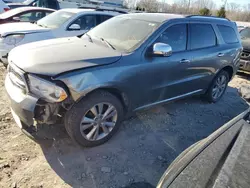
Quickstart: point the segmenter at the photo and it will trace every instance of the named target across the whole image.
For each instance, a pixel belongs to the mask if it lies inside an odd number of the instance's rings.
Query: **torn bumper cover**
[[[21,90],[13,84],[8,74],[6,77],[5,82],[5,87],[11,101],[11,109],[13,117],[18,125],[21,129],[27,129],[32,126],[34,125],[34,113],[38,98],[35,97],[28,94],[23,94]]]

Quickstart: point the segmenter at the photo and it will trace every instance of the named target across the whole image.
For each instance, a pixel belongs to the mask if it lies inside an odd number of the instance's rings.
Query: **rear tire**
[[[65,127],[70,137],[79,144],[85,147],[92,147],[100,145],[106,142],[116,133],[120,126],[123,119],[124,114],[123,107],[120,101],[115,96],[108,92],[101,90],[93,92],[89,95],[85,96],[68,111],[65,117]]]
[[[223,70],[218,73],[218,74],[214,79],[211,84],[205,95],[206,100],[211,103],[215,103],[219,101],[221,99],[225,92],[227,88],[229,80],[229,73]]]

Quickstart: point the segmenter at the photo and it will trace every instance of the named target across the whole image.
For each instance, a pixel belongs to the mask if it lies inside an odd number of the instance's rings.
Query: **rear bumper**
[[[250,72],[250,60],[248,61],[249,60],[245,60],[241,59],[240,62],[240,64],[239,69],[242,70]]]

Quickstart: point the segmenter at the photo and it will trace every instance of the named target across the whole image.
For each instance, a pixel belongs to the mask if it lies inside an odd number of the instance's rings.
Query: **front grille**
[[[241,59],[250,59],[250,52],[245,50],[244,49],[241,55]]]
[[[26,81],[24,76],[24,72],[20,70],[20,69],[12,65],[9,65],[8,68],[8,75],[10,79],[13,84],[14,85],[20,89],[21,89],[23,93],[27,93]]]

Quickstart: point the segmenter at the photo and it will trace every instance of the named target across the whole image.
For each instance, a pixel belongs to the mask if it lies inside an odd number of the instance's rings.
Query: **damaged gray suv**
[[[32,127],[42,124],[53,124],[59,121],[63,122],[70,137],[83,146],[91,147],[99,145],[110,139],[118,129],[125,116],[136,111],[192,95],[204,95],[209,102],[216,102],[223,96],[228,84],[238,69],[242,48],[236,24],[226,19],[212,17],[190,16],[185,17],[180,15],[140,13],[117,16],[107,21],[94,28],[85,35],[77,37],[56,39],[22,45],[12,50],[9,56],[9,62],[8,73],[6,77],[5,86],[11,100],[11,108],[14,119],[21,128],[29,132],[33,131]]]

